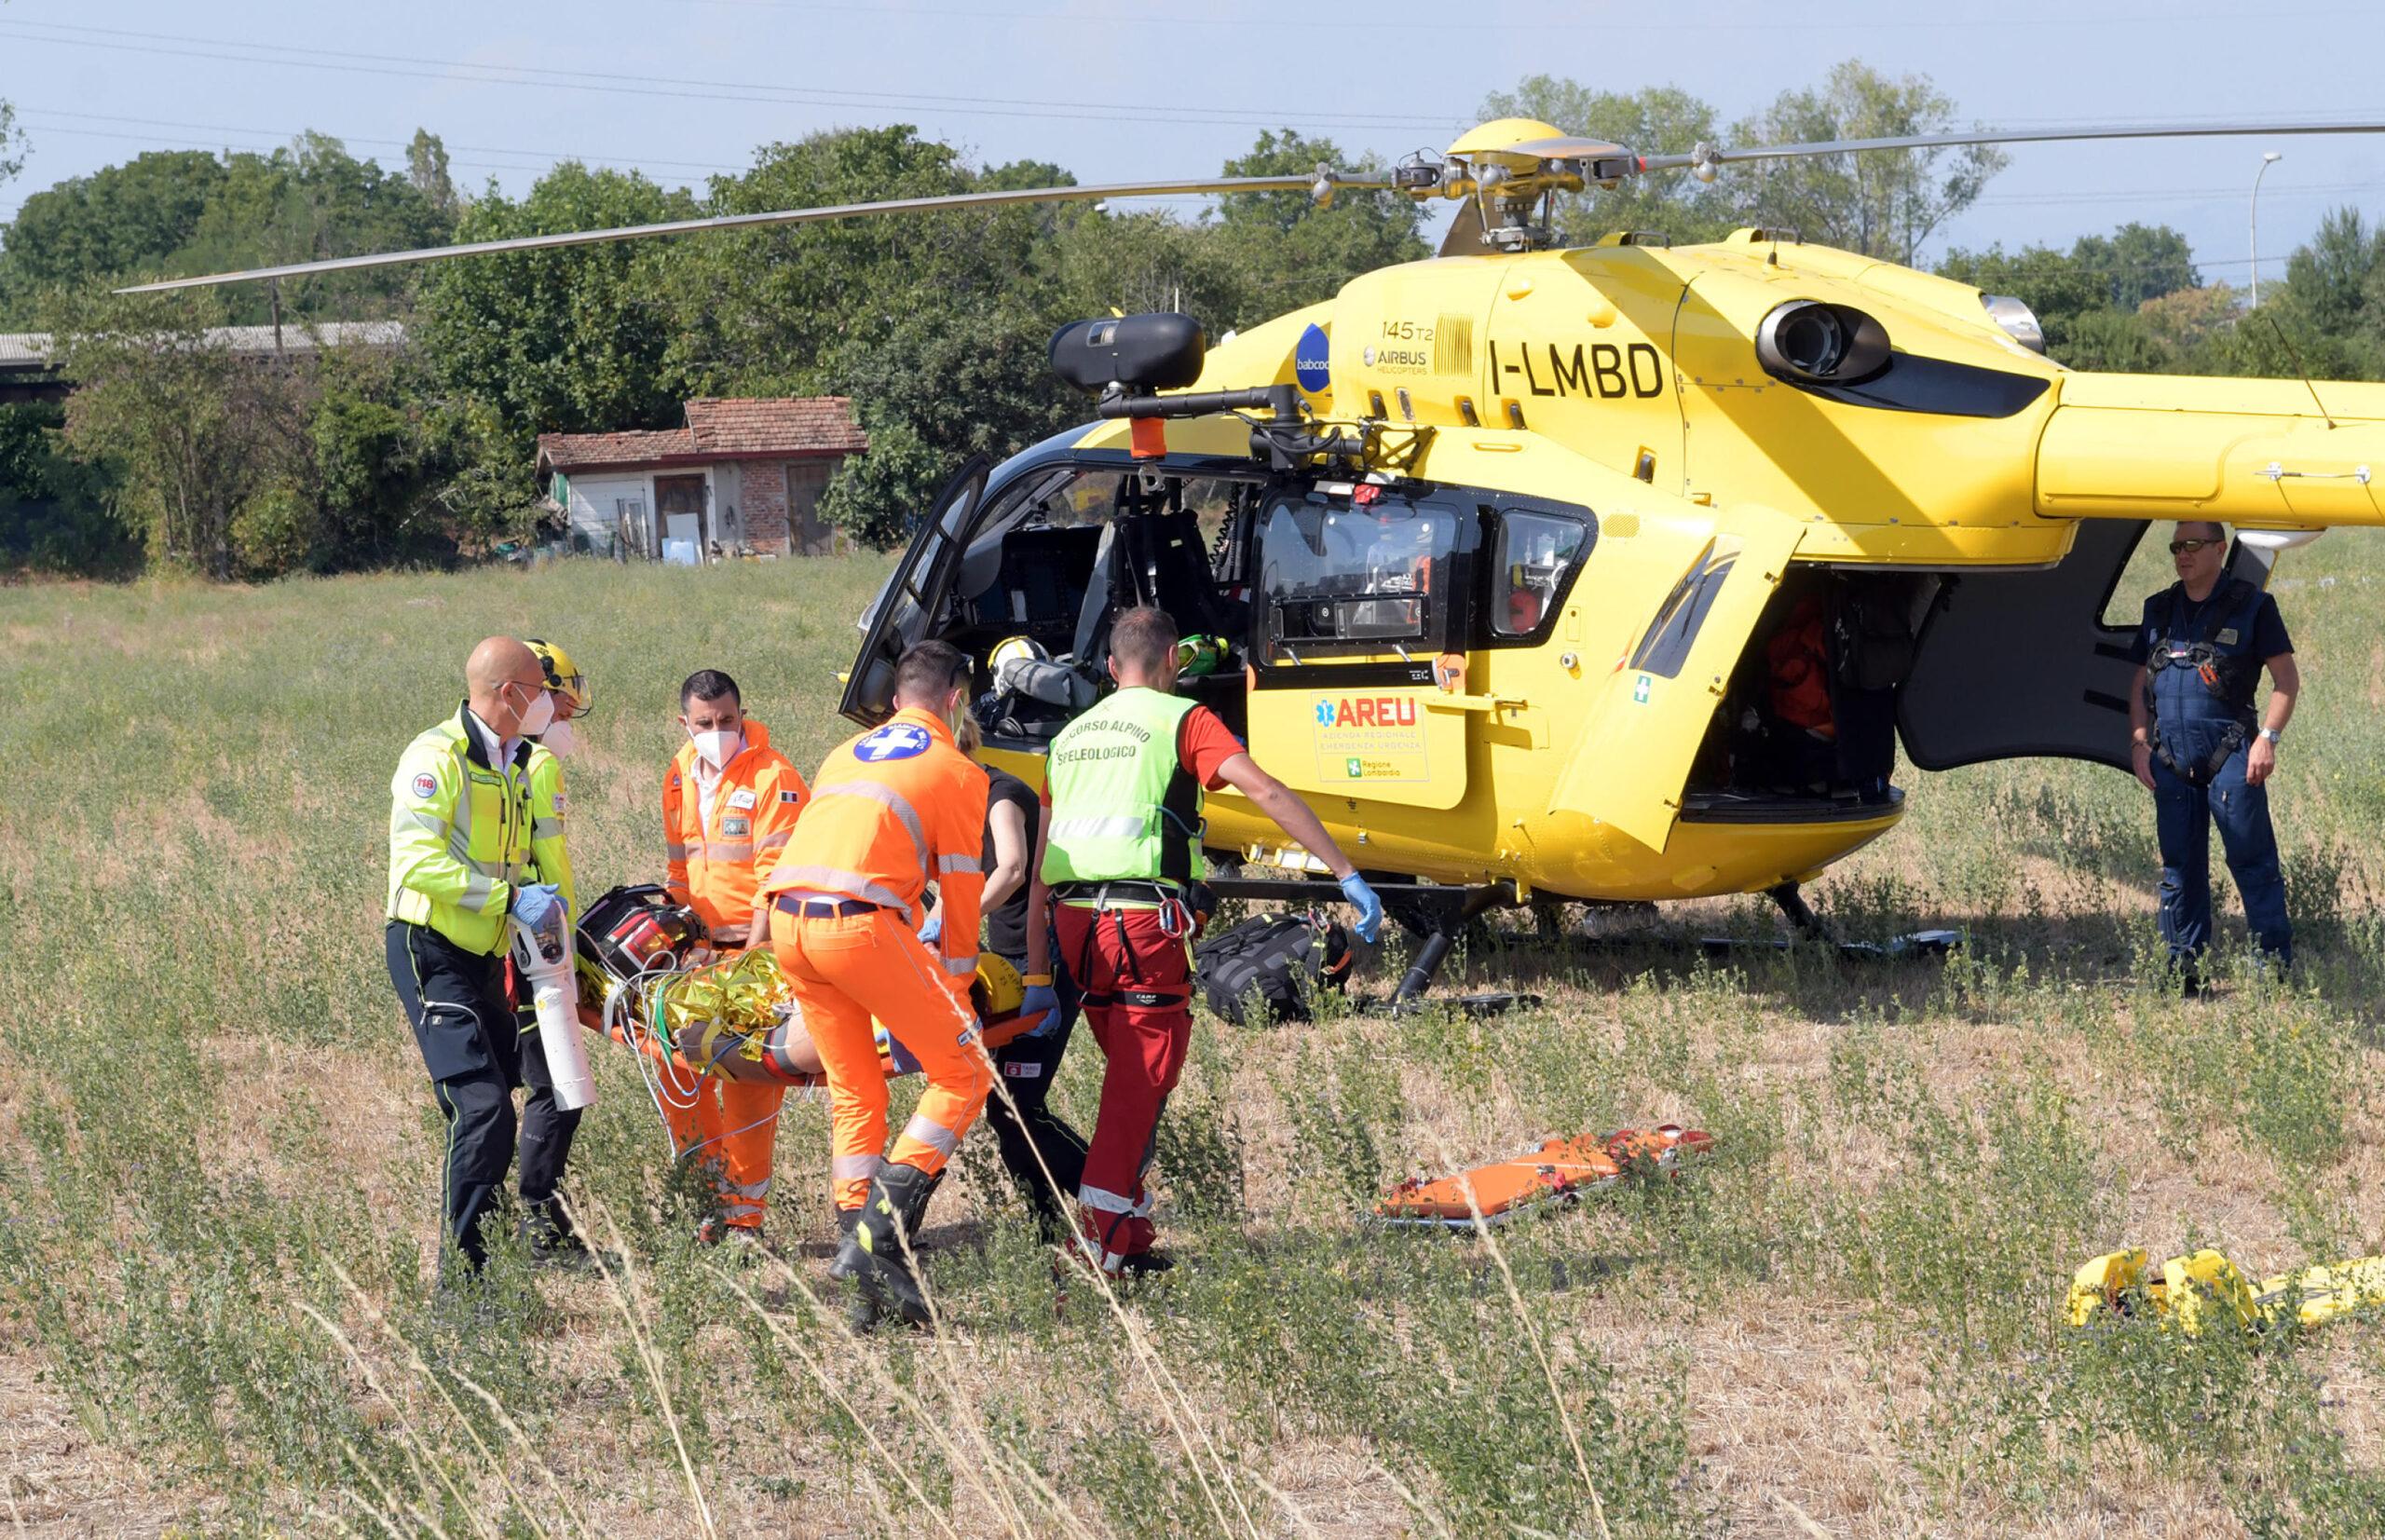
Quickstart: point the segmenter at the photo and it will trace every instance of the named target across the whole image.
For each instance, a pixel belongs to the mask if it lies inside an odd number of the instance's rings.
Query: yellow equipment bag
[[[2263,1279],[2256,1288],[2227,1257],[2210,1248],[2163,1261],[2157,1275],[2150,1270],[2148,1254],[2141,1248],[2131,1248],[2092,1259],[2075,1273],[2065,1310],[2073,1327],[2086,1327],[2103,1315],[2129,1316],[2143,1309],[2166,1328],[2173,1323],[2188,1337],[2200,1335],[2209,1321],[2233,1319],[2242,1329],[2259,1331],[2292,1321],[2313,1327],[2370,1305],[2385,1304],[2385,1254],[2323,1264]]]

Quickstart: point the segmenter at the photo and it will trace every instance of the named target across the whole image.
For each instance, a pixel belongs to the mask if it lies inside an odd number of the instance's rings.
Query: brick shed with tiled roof
[[[701,561],[741,552],[768,555],[823,553],[834,548],[834,534],[818,516],[818,500],[838,463],[868,446],[845,397],[699,399],[686,402],[686,427],[670,429],[539,436],[537,467],[556,505],[566,511],[576,545],[616,556]]]

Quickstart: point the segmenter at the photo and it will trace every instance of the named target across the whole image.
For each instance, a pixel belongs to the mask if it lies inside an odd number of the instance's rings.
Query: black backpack
[[[1319,924],[1304,915],[1271,915],[1250,919],[1195,947],[1194,974],[1212,1012],[1236,1025],[1247,1025],[1246,1007],[1254,989],[1272,1021],[1309,1020],[1314,994],[1319,988],[1343,988],[1354,963],[1346,931],[1339,923]]]
[[[1901,685],[1911,672],[1917,649],[1901,591],[1874,584],[1847,583],[1842,588],[1833,609],[1830,649],[1834,675],[1841,687],[1862,691],[1887,690]]]

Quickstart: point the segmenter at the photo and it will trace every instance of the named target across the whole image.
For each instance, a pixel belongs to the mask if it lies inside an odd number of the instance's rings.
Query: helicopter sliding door
[[[1257,514],[1253,542],[1258,576],[1253,606],[1253,688],[1248,700],[1248,739],[1253,754],[1288,785],[1311,794],[1447,810],[1463,800],[1467,782],[1467,713],[1434,682],[1437,660],[1464,649],[1479,518],[1471,505],[1405,497],[1386,489],[1322,484],[1313,490],[1290,485],[1272,494]]]
[[[1747,528],[1722,533],[1710,520],[1650,521],[1635,538],[1601,540],[1584,581],[1609,594],[1660,593],[1664,598],[1605,677],[1549,800],[1550,812],[1574,812],[1601,821],[1657,852],[1665,850],[1680,812],[1693,762],[1764,607],[1780,582],[1802,531],[1787,519],[1757,514]]]
[[[1920,631],[1914,668],[1899,696],[1899,727],[1907,755],[1918,768],[1934,770],[2011,757],[2070,757],[2130,770],[2128,694],[2136,666],[2130,661],[2131,627],[2109,625],[2103,620],[2146,528],[2143,522],[2080,520],[2070,552],[2052,569],[2015,572],[1972,572],[1950,578]],[[2262,556],[2239,543],[2228,573],[2265,588],[2269,571]],[[2150,578],[2147,593],[2168,576]]]

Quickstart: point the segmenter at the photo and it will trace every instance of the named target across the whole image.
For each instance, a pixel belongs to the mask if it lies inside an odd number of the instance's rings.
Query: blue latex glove
[[[1341,880],[1340,887],[1348,903],[1358,911],[1356,930],[1360,938],[1370,945],[1376,942],[1381,934],[1384,914],[1381,900],[1361,876],[1356,872]]]
[[[1040,1037],[1056,1029],[1060,1021],[1060,1004],[1056,989],[1050,986],[1029,986],[1024,991],[1021,1015],[1042,1016],[1037,1026],[1023,1033],[1021,1037]]]
[[[560,940],[566,933],[568,918],[568,907],[558,887],[552,884],[534,883],[518,888],[511,910],[511,915],[543,940]]]
[[[929,916],[919,933],[920,938],[923,944],[933,947],[940,940],[942,926],[942,913],[940,909]]]

